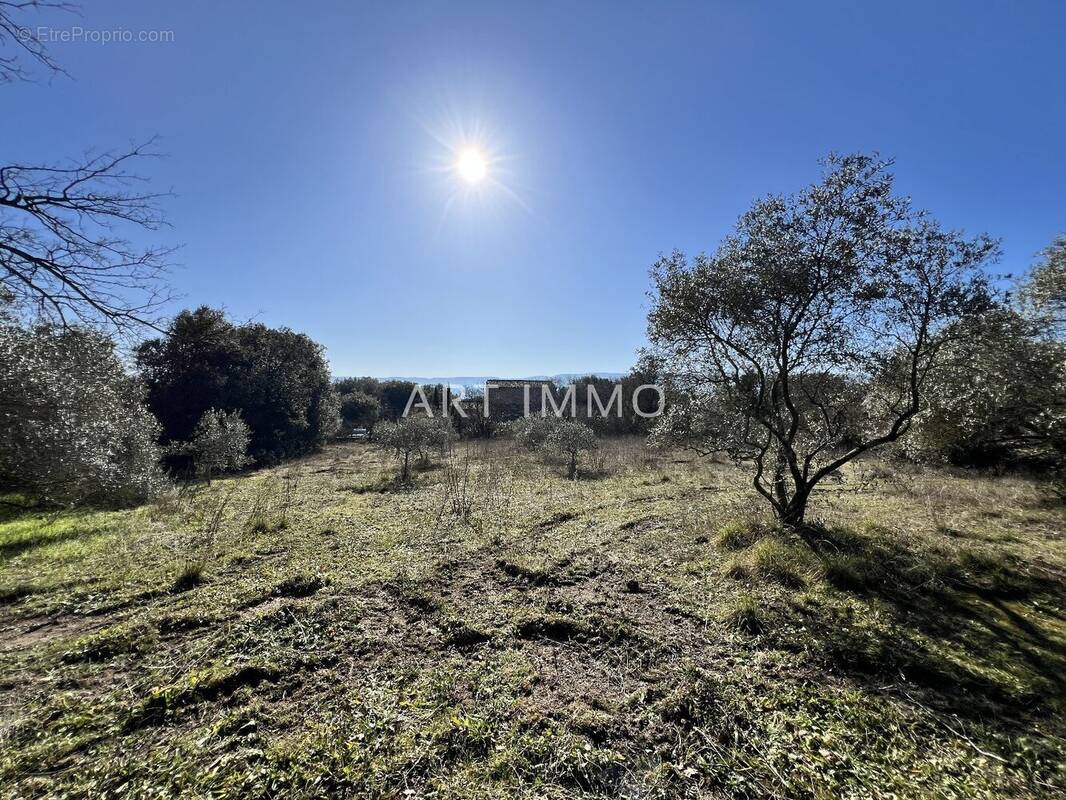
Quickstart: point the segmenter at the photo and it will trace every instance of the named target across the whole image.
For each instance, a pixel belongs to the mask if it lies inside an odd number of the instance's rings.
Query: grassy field
[[[460,445],[447,464],[417,472],[412,488],[395,487],[393,466],[364,444],[338,445],[297,463],[217,482],[129,512],[5,513],[0,522],[0,793],[5,797],[631,797],[1053,797],[1066,791],[1066,542],[1066,509],[1051,502],[1043,486],[1025,479],[904,470],[875,460],[855,465],[817,497],[813,514],[827,526],[816,551],[770,526],[742,471],[622,442],[606,443],[588,474],[575,482],[500,443]]]

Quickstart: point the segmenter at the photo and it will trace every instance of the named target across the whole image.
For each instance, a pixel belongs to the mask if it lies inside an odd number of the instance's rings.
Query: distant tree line
[[[659,383],[659,374],[650,360],[618,379],[588,375],[577,378],[570,384],[548,381],[531,382],[529,405],[531,415],[538,415],[542,410],[542,389],[551,398],[544,401],[549,414],[557,415],[551,403],[559,408],[557,416],[581,421],[601,436],[646,435],[655,423],[652,415],[659,407],[659,396],[653,391],[635,392],[640,386]],[[447,417],[461,439],[490,438],[504,431],[503,426],[524,413],[524,402],[513,408],[500,409],[495,401],[501,390],[490,390],[489,414],[485,412],[485,389],[479,385],[464,388],[461,406],[466,416],[451,408]],[[423,388],[426,399],[437,415],[442,407],[442,397],[449,391],[446,386],[432,385]],[[414,383],[394,382],[403,384],[406,404],[414,388]],[[645,415],[637,415],[633,402]],[[590,386],[595,394],[590,397]]]
[[[351,377],[335,380],[334,388],[339,397],[341,415],[345,429],[364,428],[373,431],[375,424],[380,420],[394,422],[402,417],[416,384],[410,381],[396,380],[381,380],[370,377]],[[436,407],[440,408],[439,395],[443,387],[433,387],[436,391]]]

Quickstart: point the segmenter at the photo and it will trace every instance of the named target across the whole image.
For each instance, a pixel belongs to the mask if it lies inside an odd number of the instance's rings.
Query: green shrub
[[[202,416],[196,427],[192,441],[185,447],[192,454],[197,475],[208,480],[215,475],[239,470],[248,463],[247,452],[250,440],[250,431],[238,411],[228,412],[216,409],[209,409]]]
[[[3,323],[0,327],[0,392],[5,408],[0,423],[0,484],[34,499],[63,504],[94,502],[121,505],[137,504],[158,494],[166,484],[160,465],[159,424],[143,404],[143,388],[127,373],[115,351],[115,343],[98,331],[42,326],[29,329]]]

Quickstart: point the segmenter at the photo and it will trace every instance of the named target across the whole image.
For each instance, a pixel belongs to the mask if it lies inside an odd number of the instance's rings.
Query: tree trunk
[[[775,462],[774,479],[772,490],[781,509],[786,509],[790,504],[785,474],[786,474],[786,463],[782,453],[778,451]]]
[[[576,457],[576,453],[572,453],[569,466],[569,470],[568,477],[570,480],[574,480],[576,476],[577,468]]]
[[[794,528],[798,528],[804,525],[805,516],[810,490],[809,488],[798,488],[791,500],[785,505],[778,515],[781,522],[785,525]]]
[[[405,451],[404,455],[404,459],[401,480],[406,483],[409,479],[409,463],[410,451]]]

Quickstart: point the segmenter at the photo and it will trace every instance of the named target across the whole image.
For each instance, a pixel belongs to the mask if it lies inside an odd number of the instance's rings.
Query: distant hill
[[[550,375],[521,376],[517,378],[502,375],[484,376],[385,376],[378,380],[398,380],[409,381],[422,384],[442,384],[466,386],[483,386],[487,381],[502,379],[533,380],[550,380],[562,384],[568,384],[579,378],[591,375],[611,380],[620,379],[626,373],[618,372],[591,371],[587,372],[565,373]],[[335,380],[346,376],[334,376]]]

